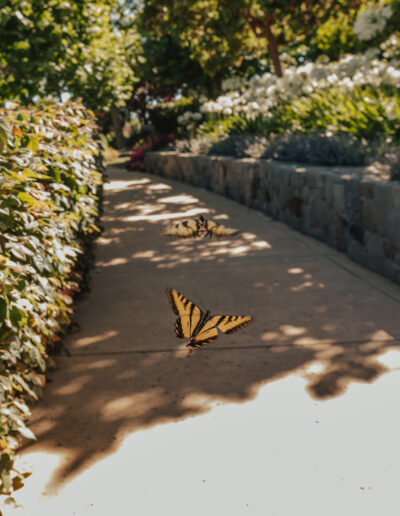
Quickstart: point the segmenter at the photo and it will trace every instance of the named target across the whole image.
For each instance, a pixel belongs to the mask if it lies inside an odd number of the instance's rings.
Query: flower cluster
[[[385,6],[379,6],[369,7],[360,12],[353,29],[359,40],[368,41],[374,38],[375,36],[383,31],[386,25],[388,19],[392,18],[393,12],[390,4]]]
[[[183,125],[187,125],[192,122],[199,122],[202,118],[202,114],[198,112],[194,113],[190,111],[186,111],[185,113],[179,116],[178,116],[177,120],[179,124]]]
[[[350,55],[343,57],[340,61],[331,63],[311,62],[302,66],[287,68],[281,78],[269,73],[254,76],[246,82],[241,81],[242,87],[238,90],[227,91],[215,100],[210,100],[201,105],[200,111],[204,113],[216,113],[224,115],[236,115],[251,118],[261,114],[267,116],[272,108],[284,102],[289,102],[297,97],[334,86],[344,89],[351,89],[356,86],[365,85],[379,86],[386,85],[400,87],[400,62],[393,61],[387,62],[376,59],[377,49],[371,49],[364,54]]]

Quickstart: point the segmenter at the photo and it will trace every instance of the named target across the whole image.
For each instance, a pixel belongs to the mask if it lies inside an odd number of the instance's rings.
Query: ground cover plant
[[[73,295],[85,286],[91,243],[100,230],[97,225],[102,179],[102,167],[96,133],[94,115],[79,103],[71,102],[60,104],[43,100],[35,106],[22,107],[12,102],[0,109],[0,494],[8,494],[21,485],[23,478],[13,467],[15,452],[22,438],[34,439],[34,435],[25,423],[29,415],[27,402],[38,399],[46,382],[45,372],[51,363],[49,356],[58,346],[61,337],[70,325]]]

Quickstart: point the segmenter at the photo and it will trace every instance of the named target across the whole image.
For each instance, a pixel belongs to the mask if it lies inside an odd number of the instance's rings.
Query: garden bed
[[[288,163],[249,158],[241,159],[170,152],[151,152],[146,155],[146,172],[190,183],[226,196],[264,213],[324,242],[345,253],[356,262],[400,284],[400,181],[387,181],[385,171],[372,167],[327,167]]]

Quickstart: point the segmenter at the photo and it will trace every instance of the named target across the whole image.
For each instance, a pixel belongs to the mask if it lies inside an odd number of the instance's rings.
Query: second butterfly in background
[[[254,320],[252,316],[230,315],[211,315],[209,311],[203,312],[201,309],[175,289],[168,288],[166,292],[172,308],[175,313],[178,317],[175,322],[175,331],[178,338],[186,338],[190,340],[185,345],[190,349],[189,354],[196,348],[200,348],[207,344],[216,340],[218,336],[218,330],[226,334],[230,334],[250,324]]]
[[[188,219],[168,225],[160,234],[167,237],[174,236],[177,238],[202,238],[215,236],[219,238],[227,238],[237,236],[241,233],[238,230],[221,225],[201,215],[197,218]]]

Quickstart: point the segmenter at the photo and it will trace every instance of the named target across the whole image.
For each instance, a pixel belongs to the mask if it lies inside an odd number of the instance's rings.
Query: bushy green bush
[[[156,134],[186,134],[187,124],[180,124],[179,119],[183,114],[194,110],[198,111],[198,102],[191,98],[187,97],[182,97],[180,100],[176,101],[161,102],[149,108],[149,118]]]
[[[21,437],[35,438],[25,423],[29,415],[27,401],[38,399],[45,383],[45,374],[51,352],[70,324],[71,305],[74,294],[81,289],[90,256],[90,242],[99,230],[96,224],[99,213],[99,198],[102,181],[102,168],[93,114],[79,104],[70,102],[63,105],[47,102],[43,102],[33,107],[25,108],[9,103],[0,110],[0,493],[7,494],[21,483],[21,476],[12,471],[15,450]]]
[[[268,138],[251,134],[233,134],[217,140],[214,136],[200,136],[195,139],[176,142],[175,149],[179,152],[188,152],[196,154],[204,154],[235,157],[240,158],[247,157],[271,159],[282,161],[308,163],[307,164],[360,166],[368,164],[379,152],[381,148],[378,142],[371,143],[347,134],[339,134],[328,137],[322,134],[287,133]]]
[[[312,95],[300,97],[287,104],[279,106],[272,110],[271,117],[265,119],[265,132],[281,132],[282,128],[292,130],[307,132],[314,131],[324,131],[331,134],[347,132],[361,138],[372,140],[378,136],[400,139],[400,94],[397,88],[388,86],[377,88],[370,86],[359,86],[349,90],[332,89],[313,93]]]

